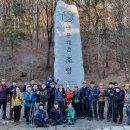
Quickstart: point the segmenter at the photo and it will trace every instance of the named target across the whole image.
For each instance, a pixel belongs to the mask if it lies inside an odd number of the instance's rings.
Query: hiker
[[[17,87],[15,92],[13,93],[12,98],[12,106],[11,107],[14,113],[14,122],[15,124],[13,125],[19,125],[20,124],[19,120],[20,121],[21,112],[23,100],[23,95],[20,91],[20,89],[21,88]]]
[[[23,85],[22,91],[25,92],[26,92],[26,86],[28,85],[28,81],[26,79]]]
[[[33,104],[33,97],[32,92],[32,88],[29,84],[28,86],[27,84],[26,91],[24,94],[24,98],[25,104],[24,102],[25,109],[26,123],[27,124],[31,123],[30,122],[29,117],[30,119],[29,115],[30,117],[29,113],[30,115],[31,108]]]
[[[55,83],[53,82],[51,82],[50,86],[51,86],[49,90],[50,94],[50,97],[48,103],[48,112],[49,116],[51,112],[51,108],[55,107],[54,106],[55,96],[55,89],[56,91]]]
[[[68,84],[65,92],[65,102],[67,107],[67,103],[72,103],[73,101],[73,91],[71,90],[69,85]]]
[[[74,125],[75,113],[74,106],[73,108],[72,103],[68,103],[68,108],[65,110],[67,115],[67,124],[70,125]]]
[[[74,104],[75,114],[78,119],[81,115],[81,111],[80,113],[81,109],[80,102],[81,101],[80,92],[77,85],[76,87],[75,85],[73,93],[74,97]]]
[[[113,116],[113,120],[116,124],[117,122],[117,119],[119,115],[119,122],[117,123],[121,124],[122,124],[123,116],[123,110],[124,104],[125,92],[123,90],[122,91],[120,87],[115,87],[114,90],[115,88],[114,97],[114,106],[113,110],[114,108],[113,112],[114,110]]]
[[[40,98],[39,94],[38,85],[36,84],[35,83],[32,90],[33,102],[33,107],[35,105],[36,108],[38,108],[40,102]]]
[[[80,89],[81,101],[81,111],[82,109],[81,114],[82,117],[80,118],[84,119],[85,117],[89,117],[89,103],[88,99],[89,93],[89,87],[87,87],[87,85],[86,81],[83,81],[82,85],[84,86]]]
[[[51,74],[46,81],[45,83],[48,90],[51,86],[51,82],[55,83],[56,86],[58,83],[58,79],[56,82],[53,76]]]
[[[92,120],[94,116],[95,120],[98,120],[97,107],[99,92],[99,90],[97,86],[95,86],[95,82],[91,81],[90,83],[90,87],[89,100],[89,111],[90,117],[89,115],[91,121]]]
[[[6,109],[7,101],[7,97],[10,92],[10,90],[8,86],[6,84],[6,80],[4,79],[1,80],[0,91],[0,110],[2,106],[3,107],[2,110],[2,119],[7,120],[8,119],[6,115]]]
[[[40,103],[41,101],[44,105],[44,110],[45,108],[48,112],[48,101],[50,97],[50,93],[48,89],[47,88],[45,83],[43,83],[41,88],[39,88],[39,89]]]
[[[41,88],[43,83],[44,83],[43,80],[39,80],[38,85],[38,89],[40,89]]]
[[[34,116],[35,125],[38,127],[48,127],[47,122],[48,118],[48,114],[46,109],[44,109],[44,104],[42,103],[40,103],[38,108],[35,113]]]
[[[106,94],[108,104],[107,117],[107,122],[110,122],[110,118],[113,118],[114,110],[114,93],[115,91],[113,87],[113,82],[109,82],[109,86],[108,87],[105,91],[105,96]]]
[[[63,123],[63,115],[60,108],[59,107],[59,103],[56,101],[55,100],[54,106],[51,110],[51,119],[53,120],[51,124],[54,125],[62,125]]]
[[[31,78],[30,83],[31,88],[33,88],[34,84],[35,84],[35,80],[33,78],[32,80]]]
[[[64,115],[64,105],[65,107],[64,103],[65,99],[64,100],[65,96],[65,92],[62,84],[59,84],[59,87],[56,89],[55,94],[55,102],[56,100],[59,104],[59,106],[63,115]]]
[[[25,81],[22,88],[23,93],[27,92],[26,91],[26,86],[28,85],[28,81],[26,79]],[[24,113],[23,118],[26,118],[25,113],[25,105],[24,107]]]
[[[130,84],[125,84],[124,87],[125,95],[125,99],[124,102],[125,100],[126,110],[127,120],[127,124],[130,125]]]
[[[13,80],[12,83],[12,85],[10,87],[10,119],[13,119],[13,110],[11,109],[12,103],[12,95],[16,93],[17,84],[17,80]]]
[[[98,112],[99,118],[100,120],[104,120],[105,119],[104,116],[105,100],[105,89],[103,83],[99,83],[99,87],[98,85],[99,89],[99,93],[98,100]]]

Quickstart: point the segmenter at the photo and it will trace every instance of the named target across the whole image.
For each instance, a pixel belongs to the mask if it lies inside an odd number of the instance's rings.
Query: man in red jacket
[[[7,97],[10,91],[9,92],[9,88],[6,84],[6,80],[4,79],[1,80],[0,91],[0,108],[3,107],[2,110],[2,119],[7,119],[6,114],[6,107],[7,101]]]

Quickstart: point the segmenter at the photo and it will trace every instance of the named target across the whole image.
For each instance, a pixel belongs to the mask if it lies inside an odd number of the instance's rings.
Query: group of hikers
[[[123,117],[123,109],[126,108],[127,124],[130,125],[130,84],[126,84],[123,86],[119,86],[117,82],[110,82],[107,87],[101,82],[96,85],[95,82],[91,81],[88,86],[85,80],[82,82],[82,86],[74,86],[73,91],[68,84],[66,87],[54,80],[53,76],[50,76],[45,82],[41,79],[37,84],[33,78],[30,82],[26,81],[22,87],[17,86],[18,84],[17,80],[13,80],[10,87],[6,84],[6,80],[4,79],[1,80],[0,89],[0,109],[2,106],[2,119],[6,120],[10,119],[14,119],[14,125],[20,125],[21,109],[24,109],[24,114],[23,116],[26,120],[26,124],[32,124],[38,127],[47,127],[50,125],[60,125],[65,124],[70,125],[74,125],[74,122],[78,119],[86,119],[90,121],[93,120],[105,120],[104,110],[106,106],[107,114],[106,119],[109,123],[111,121],[122,125]],[[6,111],[6,107],[8,100],[10,103],[10,116],[11,117],[7,118]]]

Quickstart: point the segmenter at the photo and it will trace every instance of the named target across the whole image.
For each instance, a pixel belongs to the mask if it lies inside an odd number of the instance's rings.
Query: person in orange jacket
[[[65,93],[65,99],[66,105],[68,103],[72,103],[73,101],[73,92],[67,84],[67,87]]]
[[[98,100],[98,111],[99,119],[101,120],[105,119],[104,116],[105,100],[105,89],[103,83],[99,83],[99,87],[98,85],[99,89],[99,93]]]

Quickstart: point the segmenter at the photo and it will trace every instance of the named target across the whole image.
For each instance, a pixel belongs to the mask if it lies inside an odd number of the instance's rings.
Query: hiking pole
[[[29,117],[29,121],[31,124],[31,115],[32,105],[30,105]]]
[[[35,116],[36,107],[37,107],[35,103],[33,111],[33,125],[35,125],[35,119],[34,116],[35,118],[34,114]]]
[[[32,108],[32,126],[34,126],[34,105]]]
[[[30,112],[30,122],[32,126],[32,122],[33,118],[32,116],[33,110],[33,105],[31,103]]]
[[[103,105],[102,107],[102,101],[99,103],[101,103],[100,106],[100,116],[99,114],[100,117],[99,118],[103,117],[101,115]],[[99,108],[98,107],[98,109],[99,109]]]
[[[92,109],[92,119],[93,117],[93,113],[94,109],[93,104],[94,106],[93,102],[93,98],[92,100],[92,105],[91,103],[92,107],[91,105]]]
[[[112,99],[112,119],[113,121],[114,113],[114,111],[113,113],[114,109],[114,99]]]
[[[100,109],[98,115],[99,113],[99,118],[101,118],[101,114],[102,106],[102,101],[98,101],[98,109]],[[101,93],[100,96],[102,96]]]
[[[36,108],[35,110],[36,107],[34,103],[32,113],[32,126],[36,125],[35,124],[34,119],[34,115]]]

